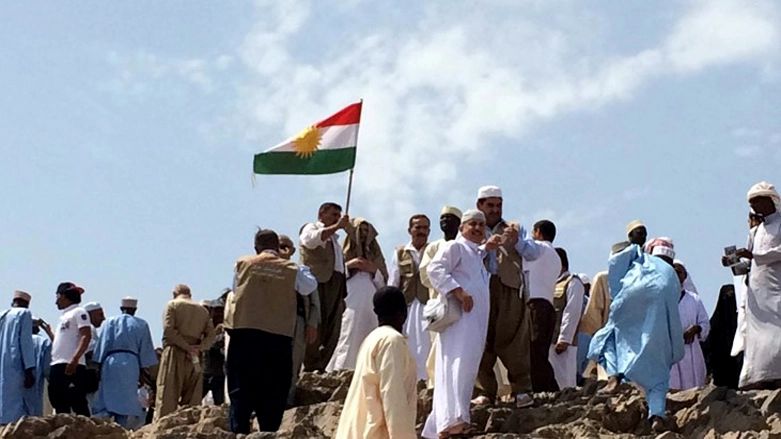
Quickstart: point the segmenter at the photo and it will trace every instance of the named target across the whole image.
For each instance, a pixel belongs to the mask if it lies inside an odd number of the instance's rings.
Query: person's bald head
[[[391,286],[387,286],[379,289],[373,296],[373,303],[374,311],[378,319],[379,325],[390,325],[399,332],[403,332],[403,326],[407,318],[407,306],[404,294],[399,288]]]

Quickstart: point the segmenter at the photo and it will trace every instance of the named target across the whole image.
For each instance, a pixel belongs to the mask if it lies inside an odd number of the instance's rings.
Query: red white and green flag
[[[361,114],[362,102],[358,102],[350,105],[329,117],[313,125],[306,128],[294,137],[254,156],[254,173],[259,174],[330,174],[352,169],[355,163],[357,140]]]

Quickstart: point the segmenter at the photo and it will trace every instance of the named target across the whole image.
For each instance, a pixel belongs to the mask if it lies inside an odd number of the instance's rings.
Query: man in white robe
[[[439,334],[439,347],[435,362],[435,381],[432,411],[425,424],[422,435],[426,438],[435,438],[456,434],[468,434],[476,432],[470,421],[470,402],[485,344],[489,313],[489,274],[483,263],[486,251],[497,249],[501,242],[502,236],[491,237],[486,243],[485,230],[485,214],[476,210],[469,210],[463,214],[459,237],[443,246],[428,266],[428,275],[432,285],[442,295],[455,298],[463,310],[462,316]]]
[[[404,331],[411,352],[416,361],[418,380],[425,381],[428,377],[426,369],[426,363],[431,347],[431,338],[424,325],[423,309],[429,297],[428,289],[421,281],[420,264],[427,245],[430,232],[430,221],[427,216],[420,214],[415,214],[409,220],[408,232],[411,238],[410,242],[404,246],[398,247],[394,253],[393,260],[389,268],[389,285],[400,288],[404,293],[409,309]]]
[[[361,439],[365,438],[380,439],[413,439],[417,437],[415,429],[417,406],[416,368],[415,361],[407,345],[407,341],[402,333],[407,313],[407,305],[402,291],[395,287],[383,287],[373,295],[373,308],[379,322],[379,327],[373,330],[362,343],[356,364],[356,369],[351,382],[335,435],[338,439]]]
[[[550,347],[549,356],[549,361],[553,369],[556,380],[560,389],[577,386],[577,364],[578,351],[576,331],[580,322],[583,306],[583,298],[585,290],[584,282],[577,276],[570,274],[568,257],[566,251],[562,248],[555,248],[561,262],[561,271],[554,293],[553,303],[556,314],[556,326],[553,341]]]
[[[763,181],[753,186],[747,194],[748,201],[754,213],[761,216],[762,221],[750,234],[747,248],[738,250],[737,256],[751,260],[748,289],[745,299],[745,339],[744,362],[740,380],[740,387],[744,389],[777,387],[781,382],[781,304],[781,212],[781,197],[772,184]]]
[[[678,306],[681,323],[684,333],[684,357],[677,363],[672,366],[670,376],[670,389],[684,390],[704,386],[707,378],[707,370],[701,344],[708,336],[710,327],[709,317],[702,302],[697,294],[686,289],[684,282],[688,273],[682,263],[675,263],[674,267],[679,279],[684,286],[681,292],[681,296]]]

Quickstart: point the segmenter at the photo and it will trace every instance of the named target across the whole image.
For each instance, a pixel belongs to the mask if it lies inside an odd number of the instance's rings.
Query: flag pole
[[[345,214],[349,214],[349,209],[350,205],[352,188],[354,169],[354,166],[350,169],[349,176],[347,192],[347,198],[345,206]],[[356,161],[357,159],[357,142],[359,131],[360,123],[356,132]],[[361,107],[361,113],[362,111],[362,107],[363,99],[360,99]]]

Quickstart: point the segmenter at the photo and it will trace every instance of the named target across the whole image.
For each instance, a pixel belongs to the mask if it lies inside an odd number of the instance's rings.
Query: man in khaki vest
[[[317,281],[307,268],[279,256],[280,241],[276,233],[267,229],[258,231],[255,236],[255,255],[241,257],[236,261],[233,294],[228,296],[230,302],[226,307],[224,326],[230,337],[226,363],[228,387],[231,402],[230,411],[230,427],[234,433],[249,434],[252,413],[256,415],[260,431],[275,431],[279,428],[285,408],[292,375],[292,345],[297,316],[297,294],[308,295],[317,289]]]
[[[426,362],[431,348],[431,337],[424,327],[423,309],[429,298],[428,288],[421,281],[420,263],[427,245],[430,229],[430,220],[426,215],[416,214],[409,219],[408,232],[411,238],[409,243],[396,249],[389,273],[389,285],[399,288],[403,291],[408,308],[408,317],[404,326],[404,333],[407,337],[408,345],[417,365],[417,379],[423,381],[427,380]]]
[[[554,248],[561,261],[561,273],[558,278],[553,297],[553,304],[556,315],[556,323],[549,352],[549,361],[553,369],[556,380],[560,389],[576,386],[577,374],[577,336],[576,331],[580,322],[581,315],[583,308],[583,298],[585,291],[584,283],[579,277],[570,273],[568,256],[564,248]]]
[[[318,212],[318,222],[305,224],[300,233],[301,264],[310,268],[312,273],[317,279],[321,314],[316,343],[307,345],[304,363],[306,371],[324,371],[337,345],[340,333],[342,316],[345,308],[346,286],[344,257],[342,248],[338,241],[337,231],[344,228],[350,223],[348,214],[343,215],[341,206],[335,203],[328,202],[321,205]]]
[[[204,307],[192,300],[190,288],[186,285],[180,284],[173,289],[173,300],[169,301],[164,312],[163,349],[157,380],[157,388],[155,420],[176,410],[179,405],[197,405],[201,403],[203,386],[203,376],[200,364],[200,354],[211,346],[215,336],[212,321],[208,311]]]
[[[501,188],[494,186],[484,186],[479,189],[477,199],[477,209],[484,213],[486,220],[486,238],[501,234],[503,243],[497,250],[489,252],[485,260],[486,267],[490,275],[490,315],[485,349],[478,372],[477,386],[483,394],[473,402],[480,404],[486,404],[495,400],[498,390],[496,374],[494,368],[498,357],[508,370],[508,376],[517,407],[528,407],[534,403],[531,397],[530,334],[529,313],[526,306],[527,294],[524,290],[523,258],[531,262],[540,256],[540,247],[533,239],[527,238],[525,230],[515,223],[509,223],[502,219],[503,200]]]

